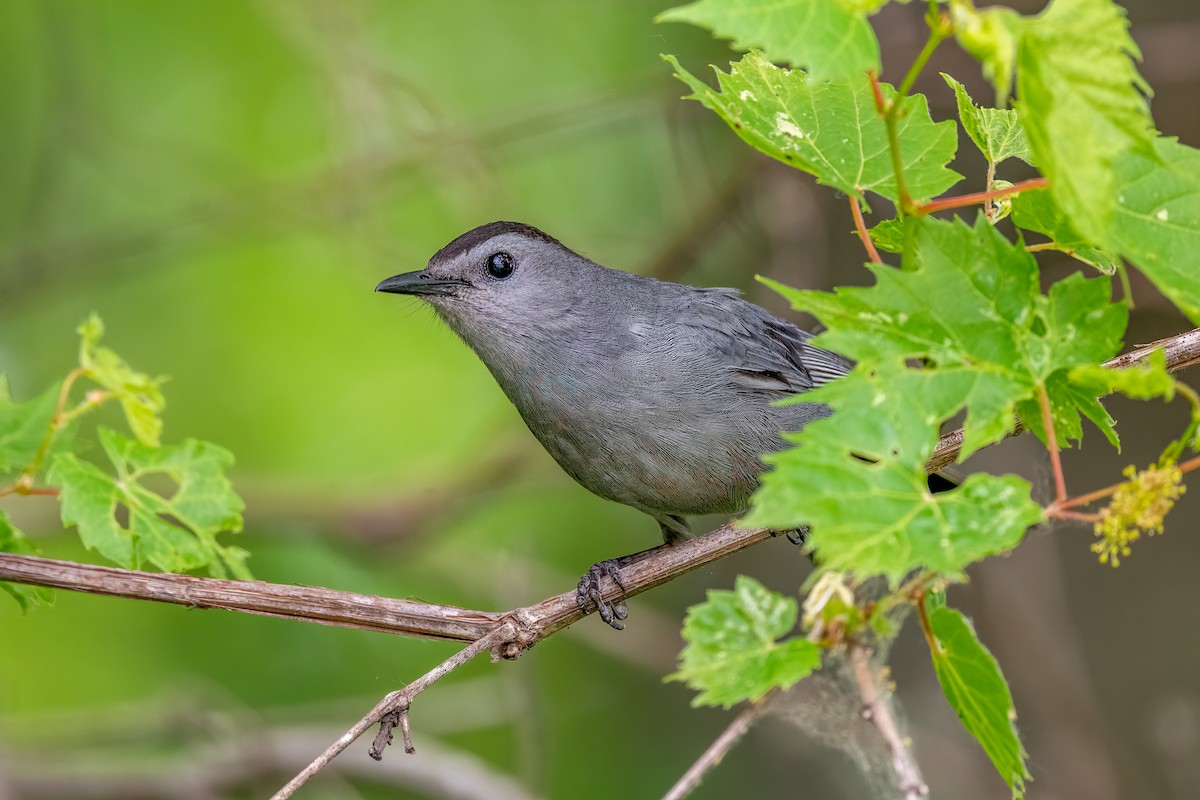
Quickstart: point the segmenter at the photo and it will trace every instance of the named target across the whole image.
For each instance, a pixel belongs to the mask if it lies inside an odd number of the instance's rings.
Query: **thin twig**
[[[482,653],[516,637],[516,627],[512,622],[506,621],[495,627],[488,635],[477,640],[402,689],[388,694],[341,737],[331,745],[272,796],[272,800],[287,800],[312,777],[386,715],[398,710],[405,733],[406,751],[412,752],[406,719],[414,697],[437,680]]]
[[[870,261],[877,264],[882,263],[882,260],[876,248],[866,227],[858,197],[852,194],[849,198],[852,214],[855,224],[856,230],[862,243],[868,254]]]
[[[870,664],[867,650],[860,644],[850,644],[848,648],[848,655],[863,703],[862,715],[865,720],[872,722],[879,732],[890,755],[893,769],[904,800],[917,800],[928,796],[929,791],[918,766],[899,731],[889,703]]]
[[[1049,185],[1047,179],[1040,177],[1022,181],[1009,187],[1001,188],[938,199],[916,206],[914,213],[921,215],[926,215],[935,212],[985,203],[989,203],[993,200],[1015,195],[1025,191],[1043,188]]]
[[[1044,386],[1039,386],[1037,394],[1041,415],[1042,426],[1046,439],[1046,445],[1049,452],[1056,492],[1056,503],[1060,504],[1066,501],[1068,497],[1052,413],[1047,391]]]
[[[663,797],[663,800],[681,800],[699,786],[704,775],[718,764],[730,750],[750,728],[780,693],[779,687],[775,687],[740,713],[730,724],[709,746],[697,760],[671,788]]]

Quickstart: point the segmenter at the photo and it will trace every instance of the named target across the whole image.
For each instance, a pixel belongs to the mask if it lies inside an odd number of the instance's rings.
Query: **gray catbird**
[[[727,289],[701,289],[605,268],[576,253],[535,227],[513,222],[494,222],[464,233],[435,254],[424,270],[395,276],[380,282],[375,291],[414,295],[424,299],[482,360],[539,441],[569,475],[595,494],[636,508],[657,519],[668,546],[691,535],[686,515],[744,512],[764,468],[761,456],[784,447],[781,431],[795,431],[830,411],[819,403],[773,404],[845,374],[852,366],[846,359],[808,344],[810,335]],[[619,559],[594,566],[580,583],[579,600],[586,612],[593,602],[606,622],[620,629],[624,603],[609,605],[600,594],[598,577],[607,571],[620,584]]]

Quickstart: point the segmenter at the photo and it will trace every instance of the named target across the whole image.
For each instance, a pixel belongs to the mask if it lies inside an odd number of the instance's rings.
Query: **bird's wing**
[[[791,394],[804,391],[828,382],[849,372],[853,364],[842,357],[810,345],[812,335],[740,298],[736,291],[724,289],[711,289],[696,292],[679,317],[680,322],[693,329],[712,347],[735,374],[738,382],[747,390],[756,390],[779,394]]]

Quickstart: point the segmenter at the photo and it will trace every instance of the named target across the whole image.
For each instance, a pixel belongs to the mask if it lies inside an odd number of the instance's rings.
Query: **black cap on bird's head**
[[[571,252],[557,240],[537,228],[518,222],[497,221],[473,229],[459,236],[436,253],[424,270],[400,274],[386,279],[377,285],[375,291],[429,297],[454,296],[466,288],[482,288],[492,283],[509,280],[529,256],[548,249]]]

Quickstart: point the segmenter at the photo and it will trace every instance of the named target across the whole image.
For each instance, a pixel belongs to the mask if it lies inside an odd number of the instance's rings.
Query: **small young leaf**
[[[843,0],[698,0],[689,4],[669,9],[658,16],[656,21],[684,22],[711,29],[715,37],[733,40],[734,47],[744,50],[759,49],[772,61],[785,62],[804,68],[816,79],[862,77],[869,70],[880,71],[879,43],[865,16],[886,0],[858,0],[858,9]]]
[[[1131,59],[1141,56],[1130,35],[1123,10],[1111,0],[1053,0],[1046,11],[1026,24],[1019,46],[1017,78],[1020,114],[1035,159],[1050,183],[1050,191],[1077,231],[1089,241],[1110,246],[1109,226],[1118,203],[1114,165],[1119,155],[1133,149],[1150,155],[1154,131],[1145,99],[1150,91]]]
[[[721,705],[727,707],[746,699],[757,700],[774,687],[788,688],[820,665],[819,647],[801,636],[780,640],[794,630],[798,613],[797,601],[769,590],[751,578],[738,576],[734,591],[709,590],[707,601],[689,609],[682,634],[687,643],[680,656],[679,670],[666,679],[683,681],[698,693],[692,705]]]
[[[1133,152],[1122,155],[1117,161],[1115,194],[1117,205],[1113,226],[1114,245],[1196,324],[1200,324],[1200,150],[1181,144],[1173,138],[1158,138],[1154,144],[1155,158]]]
[[[1001,107],[1006,105],[1011,92],[1017,56],[1017,46],[1025,18],[1011,9],[997,6],[978,11],[970,0],[950,0],[949,6],[956,39],[962,48],[982,64],[984,74],[996,89],[996,106]]]
[[[1107,368],[1098,364],[1080,365],[1071,370],[1071,380],[1080,384],[1087,384],[1097,397],[1112,392],[1119,392],[1134,399],[1148,399],[1159,397],[1169,400],[1173,398],[1176,385],[1175,379],[1166,371],[1165,355],[1162,350],[1154,350],[1142,363],[1119,369]]]
[[[884,220],[869,229],[869,234],[873,242],[879,250],[892,253],[902,253],[905,235],[905,226],[903,220],[899,218],[892,219]]]
[[[6,375],[0,375],[0,474],[17,471],[30,464],[48,433],[57,404],[61,383],[54,384],[37,397],[24,403],[16,403],[11,399]]]
[[[1042,234],[1053,240],[1054,248],[1092,266],[1106,275],[1113,275],[1121,261],[1115,254],[1087,243],[1076,231],[1067,218],[1055,203],[1049,191],[1043,189],[1022,192],[1012,199],[1012,217],[1015,224],[1022,229]]]
[[[1033,164],[1026,135],[1015,111],[1006,109],[983,108],[977,107],[963,85],[947,74],[942,73],[943,78],[955,93],[958,112],[962,126],[987,160],[996,165],[1010,158],[1017,158],[1029,164]]]
[[[1025,782],[1031,779],[1026,763],[1027,754],[1019,738],[1015,725],[1015,710],[1011,692],[993,656],[979,640],[969,621],[955,609],[941,607],[929,613],[929,623],[938,645],[931,652],[934,669],[945,696],[968,732],[977,739],[1002,777],[1018,797],[1023,795]]]
[[[769,156],[815,175],[820,182],[857,197],[868,189],[896,202],[899,198],[884,122],[878,115],[867,76],[827,82],[816,81],[801,71],[778,68],[760,54],[752,52],[732,65],[729,75],[716,70],[721,91],[715,91],[682,68],[672,55],[663,58],[674,67],[676,76],[694,91],[688,98],[697,100],[723,118],[742,139]],[[945,167],[954,157],[958,141],[954,121],[932,122],[924,95],[915,95],[905,98],[897,126],[904,172],[909,192],[915,200],[939,195],[962,179],[959,174]],[[885,100],[893,100],[896,90],[886,84],[881,87]]]
[[[121,404],[131,430],[140,442],[153,446],[158,446],[162,425],[159,417],[165,406],[165,401],[159,387],[165,378],[153,378],[132,368],[112,350],[98,344],[104,332],[103,323],[95,313],[78,327],[77,331],[81,337],[80,362],[88,377],[112,393]]]
[[[138,568],[147,562],[165,571],[175,572],[204,568],[217,577],[250,577],[244,565],[245,551],[218,543],[217,535],[223,531],[241,531],[243,504],[224,473],[234,460],[230,452],[209,443],[189,440],[178,446],[149,447],[103,428],[98,431],[101,443],[116,471],[115,477],[67,452],[56,456],[47,477],[50,484],[59,487],[63,525],[77,525],[84,545],[123,567]],[[168,497],[155,492],[142,482],[155,473],[169,477],[179,487]],[[128,511],[128,521],[122,524],[118,516],[121,506]]]
[[[24,612],[34,605],[49,604],[53,601],[53,590],[44,587],[0,581],[0,590],[10,594]],[[25,555],[37,555],[38,549],[31,541],[12,525],[4,510],[0,508],[0,552],[4,552]]]

